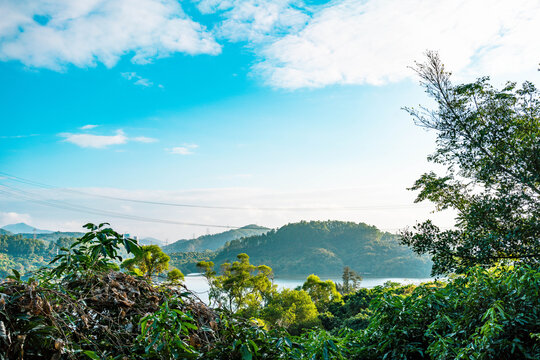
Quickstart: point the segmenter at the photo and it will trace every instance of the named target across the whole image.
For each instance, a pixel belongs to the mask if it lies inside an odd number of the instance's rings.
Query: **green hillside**
[[[360,223],[333,221],[303,221],[299,223],[290,224],[262,235],[231,241],[215,255],[213,260],[217,265],[230,261],[234,261],[238,253],[248,253],[251,263],[269,265],[277,276],[289,276],[293,275],[304,276],[313,273],[320,275],[341,275],[344,266],[348,266],[357,272],[366,276],[411,277],[426,277],[430,275],[431,262],[428,258],[415,255],[409,248],[399,245],[397,235],[379,231],[376,227]]]
[[[232,229],[221,233],[201,236],[195,239],[189,240],[180,240],[163,247],[163,250],[167,253],[192,252],[196,252],[208,250],[215,250],[223,246],[226,242],[246,237],[263,234],[269,231],[271,229],[252,224],[236,229]]]
[[[36,270],[40,267],[48,265],[49,261],[57,254],[57,249],[68,246],[73,243],[74,239],[65,237],[59,238],[54,241],[45,241],[41,239],[35,239],[26,237],[21,234],[13,235],[5,235],[0,235],[0,278],[4,277],[11,274],[11,269],[15,269],[22,274]]]

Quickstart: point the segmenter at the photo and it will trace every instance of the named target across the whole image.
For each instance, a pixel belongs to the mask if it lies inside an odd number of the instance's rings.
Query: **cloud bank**
[[[256,66],[256,71],[271,85],[284,88],[319,87],[334,84],[367,84],[378,85],[399,81],[411,75],[407,68],[415,60],[422,59],[426,49],[438,50],[448,67],[461,75],[476,74],[510,74],[524,69],[535,70],[540,57],[540,48],[537,37],[540,32],[540,5],[538,1],[520,0],[511,2],[499,0],[455,1],[393,0],[361,1],[346,0],[333,3],[314,14],[307,25],[297,33],[291,33],[260,47],[259,52],[262,59]]]
[[[99,62],[110,68],[116,64],[122,55],[130,54],[132,62],[143,64],[178,52],[190,54],[218,54],[222,48],[204,26],[194,21],[185,14],[176,0],[53,0],[45,1],[32,0],[28,1],[0,1],[0,60],[18,60],[27,66],[63,70],[68,63],[80,67],[96,66]]]

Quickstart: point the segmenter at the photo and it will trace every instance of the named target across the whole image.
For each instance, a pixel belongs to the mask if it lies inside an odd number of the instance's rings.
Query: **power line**
[[[348,207],[248,207],[228,206],[206,205],[194,204],[176,203],[136,199],[97,194],[71,189],[61,188],[12,175],[4,172],[0,172],[10,180],[21,183],[47,189],[68,193],[72,193],[86,196],[102,198],[112,200],[137,203],[166,206],[190,208],[229,210],[284,211],[354,211],[400,209],[418,208],[420,206],[408,204],[394,205],[356,206]]]
[[[8,189],[8,191],[0,189],[0,193],[13,197],[36,203],[45,206],[95,215],[121,218],[129,220],[167,224],[189,226],[207,227],[233,229],[237,229],[241,226],[235,226],[212,224],[208,224],[184,222],[170,220],[160,219],[130,215],[109,211],[101,210],[80,205],[76,205],[56,200],[48,200],[43,198],[36,194],[5,185],[0,185],[1,186]]]

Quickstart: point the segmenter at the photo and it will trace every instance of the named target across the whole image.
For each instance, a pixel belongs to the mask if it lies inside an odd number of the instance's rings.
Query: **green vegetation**
[[[360,223],[336,221],[304,221],[286,225],[277,230],[272,230],[265,234],[232,241],[226,244],[211,260],[217,265],[228,262],[239,253],[245,253],[249,255],[253,262],[269,265],[277,276],[306,276],[310,274],[327,275],[340,275],[345,265],[353,268],[359,273],[373,276],[404,277],[425,277],[429,275],[431,268],[430,258],[416,256],[408,247],[400,245],[398,236],[383,232],[372,226]]]
[[[263,234],[270,230],[270,229],[253,224],[236,229],[232,229],[221,233],[201,236],[195,239],[189,240],[179,240],[169,245],[163,247],[163,251],[169,254],[184,252],[203,252],[207,250],[216,250],[222,247],[226,242],[246,237]]]
[[[218,275],[212,262],[200,262],[212,286],[211,297],[217,308],[211,309],[172,287],[152,284],[147,276],[135,277],[113,270],[122,248],[139,259],[145,250],[104,225],[87,224],[89,232],[53,259],[55,267],[38,272],[37,276],[24,282],[16,271],[9,281],[0,283],[0,295],[4,304],[0,312],[0,359],[23,358],[110,359],[180,359],[184,358],[213,359],[368,359],[392,358],[415,359],[496,358],[537,359],[540,355],[540,273],[537,268],[526,266],[486,269],[475,267],[444,282],[429,283],[418,286],[389,283],[373,289],[358,289],[341,297],[332,281],[322,281],[315,275],[308,276],[302,290],[285,289],[279,292],[272,283],[272,269],[264,265],[252,265],[247,254],[239,254],[235,262],[222,265]],[[170,271],[170,283],[181,279],[180,272]],[[350,270],[344,270],[345,277],[350,275]]]

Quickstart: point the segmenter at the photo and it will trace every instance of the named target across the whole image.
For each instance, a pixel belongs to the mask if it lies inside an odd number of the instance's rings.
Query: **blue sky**
[[[42,228],[76,230],[83,222],[109,220],[122,231],[175,239],[220,228],[174,225],[165,225],[70,211],[29,202],[28,196],[136,216],[197,223],[238,226],[253,222],[273,227],[302,219],[338,219],[367,222],[391,231],[433,216],[444,226],[451,226],[452,214],[431,215],[429,204],[412,205],[414,194],[405,190],[421,173],[432,168],[424,159],[434,148],[433,135],[415,126],[401,107],[429,103],[408,66],[421,59],[425,49],[437,49],[459,82],[490,74],[496,81],[535,79],[540,50],[534,37],[540,30],[537,19],[540,14],[538,2],[522,0],[510,5],[503,1],[362,1],[299,2],[295,1],[200,1],[144,0],[122,1],[87,0],[78,2],[59,1],[0,2],[0,151],[1,172],[86,193],[135,199],[250,208],[236,211],[191,210],[116,201],[58,190],[49,191],[4,177],[0,183],[8,187],[0,197],[0,225],[23,220]],[[306,207],[305,211],[263,211],[267,207]],[[27,197],[16,195],[19,190],[27,191]],[[355,205],[363,209],[346,210]]]

